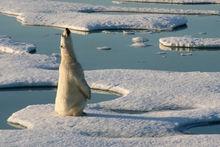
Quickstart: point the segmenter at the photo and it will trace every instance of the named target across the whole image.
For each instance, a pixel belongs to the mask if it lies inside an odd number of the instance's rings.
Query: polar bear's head
[[[67,27],[62,34],[61,37],[60,45],[61,53],[61,57],[63,56],[67,57],[68,56],[72,58],[73,60],[77,60],[76,59],[73,48],[71,36],[71,32]]]

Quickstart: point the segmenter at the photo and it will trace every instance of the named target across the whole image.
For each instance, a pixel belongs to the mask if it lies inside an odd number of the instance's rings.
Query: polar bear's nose
[[[69,36],[71,32],[70,31],[68,28],[65,29],[67,36]]]
[[[62,34],[61,36],[64,37],[69,37],[71,32],[67,27]]]

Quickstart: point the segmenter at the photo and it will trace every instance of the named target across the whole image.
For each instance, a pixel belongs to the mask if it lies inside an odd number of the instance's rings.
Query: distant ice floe
[[[147,38],[141,37],[133,37],[132,40],[133,43],[142,42],[147,42],[149,40]]]
[[[150,3],[167,3],[182,4],[219,4],[220,2],[219,0],[118,0],[116,1],[123,2],[135,2]]]
[[[0,130],[0,146],[76,146],[80,147],[89,146],[126,146],[130,147],[137,146],[189,146],[218,146],[220,142],[220,135],[185,135],[178,131],[181,128],[186,125],[204,122],[216,121],[220,119],[220,85],[220,73],[182,72],[172,72],[145,70],[132,70],[119,69],[115,70],[94,70],[85,72],[86,78],[90,86],[93,88],[118,92],[122,94],[122,96],[114,100],[91,104],[85,109],[87,116],[81,117],[61,117],[54,113],[54,104],[40,105],[35,105],[29,106],[13,114],[7,121],[28,127],[24,130]],[[23,78],[21,77],[14,81],[13,83],[24,82],[28,85],[39,82],[39,85],[43,85],[43,81],[49,85],[56,83],[57,79],[57,74],[49,73],[32,80],[26,80],[32,78],[36,64],[35,63],[33,70]],[[53,83],[49,83],[46,79],[54,79]],[[10,71],[8,75],[15,76]]]
[[[106,46],[100,46],[102,47],[97,47],[97,50],[111,50],[111,48]]]
[[[187,19],[185,17],[169,15],[148,14],[130,15],[119,15],[95,13],[88,13],[94,11],[94,10],[98,11],[106,8],[102,6],[97,6],[84,4],[61,2],[56,1],[40,0],[13,0],[15,1],[2,0],[0,3],[0,12],[10,14],[17,17],[23,24],[30,25],[39,25],[59,27],[67,27],[74,30],[81,31],[111,30],[114,29],[142,29],[159,31],[170,30],[174,29],[187,23]],[[13,6],[16,5],[16,7]]]
[[[150,46],[145,43],[149,40],[147,38],[141,37],[134,37],[133,36],[132,41],[131,47],[141,48],[145,48],[143,47]]]
[[[32,53],[36,52],[36,46],[32,44],[29,43],[19,42],[13,40],[8,36],[0,35],[0,52],[4,53],[15,54],[21,54]]]
[[[162,48],[166,50],[166,47],[171,47],[176,48],[174,47],[183,48],[209,48],[211,49],[216,48],[220,49],[220,38],[196,38],[185,36],[187,37],[183,36],[185,37],[170,37],[160,38],[159,41],[161,45],[165,46],[165,48]]]

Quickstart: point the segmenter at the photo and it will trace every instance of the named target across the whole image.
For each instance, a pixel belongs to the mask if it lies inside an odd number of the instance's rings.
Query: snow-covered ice
[[[117,0],[120,2],[136,2],[151,3],[168,3],[183,4],[219,4],[220,2],[219,0]]]
[[[0,83],[0,88],[16,87],[37,86],[56,86],[57,82],[57,78],[58,74],[57,70],[59,66],[59,56],[55,54],[51,55],[51,56],[36,54],[18,54],[20,55],[14,54],[0,54]]]
[[[141,29],[161,31],[166,30],[171,30],[179,26],[181,26],[187,23],[187,21],[185,17],[169,15],[148,14],[130,15],[122,15],[124,16],[117,15],[97,13],[87,13],[89,12],[93,12],[94,10],[99,11],[100,9],[104,9],[103,6],[96,6],[84,4],[71,3],[54,1],[40,0],[16,0],[10,1],[6,0],[2,0],[0,3],[0,12],[16,16],[16,18],[24,24],[29,25],[39,25],[69,28],[74,30],[83,31],[107,30],[110,29]],[[16,7],[13,6],[16,5]]]
[[[114,100],[97,103],[88,105],[85,111],[88,115],[84,117],[61,117],[54,113],[54,104],[42,105],[37,105],[29,106],[13,114],[7,121],[19,124],[29,128],[24,130],[0,130],[0,145],[3,146],[33,146],[37,145],[44,146],[153,146],[177,146],[175,145],[186,146],[190,145],[193,146],[218,146],[220,142],[219,139],[220,135],[183,135],[177,130],[188,124],[209,121],[215,121],[220,119],[219,99],[220,95],[220,73],[182,72],[174,72],[143,70],[123,70],[117,69],[115,70],[100,70],[86,71],[85,74],[89,85],[93,88],[112,91],[123,94],[122,96]],[[52,82],[56,84],[57,74],[47,74],[47,78],[55,80]],[[20,82],[22,81],[30,87],[31,81],[26,81],[27,76],[20,78]],[[43,80],[48,81],[43,77],[40,82],[39,86]],[[38,82],[36,78],[32,83]],[[44,82],[50,85],[52,83]],[[34,70],[29,72],[33,73]],[[19,82],[14,80],[15,83]]]
[[[97,47],[97,50],[111,50],[111,48],[107,46],[100,46],[102,47]]]
[[[148,39],[143,37],[133,37],[132,40],[133,43],[144,42],[148,41]]]
[[[133,36],[132,41],[131,47],[142,48],[148,46],[150,46],[145,43],[149,40],[147,38],[141,37],[134,37]]]
[[[36,52],[36,46],[32,44],[28,43],[20,42],[12,40],[9,36],[1,35],[0,36],[0,52],[14,54],[23,54]]]
[[[159,40],[160,44],[161,44],[166,47],[172,47],[189,48],[219,48],[220,50],[220,38],[195,38],[188,36],[185,36],[181,37],[170,37],[160,38]]]

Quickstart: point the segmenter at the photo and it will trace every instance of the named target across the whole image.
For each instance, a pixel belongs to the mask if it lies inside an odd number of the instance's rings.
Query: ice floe
[[[133,43],[141,42],[145,42],[149,40],[148,39],[143,37],[133,37],[132,40]]]
[[[15,54],[0,54],[0,83],[0,88],[18,87],[35,86],[56,86],[57,82],[57,78],[58,74],[57,70],[59,65],[59,56],[55,54],[51,55],[51,56],[36,54],[23,54],[19,55]]]
[[[171,47],[188,48],[219,48],[220,50],[220,38],[194,38],[189,36],[186,36],[182,37],[170,37],[160,38],[159,40],[160,44],[161,44],[166,47]]]
[[[83,31],[87,31],[119,29],[141,29],[161,31],[166,30],[171,30],[179,26],[186,25],[187,21],[185,17],[169,15],[148,14],[130,15],[119,15],[96,13],[88,13],[95,11],[93,10],[99,11],[106,8],[102,6],[96,6],[84,4],[76,3],[71,3],[54,1],[40,0],[13,0],[15,1],[2,0],[0,3],[0,12],[13,15],[24,24],[29,25],[39,25],[59,27],[67,27],[74,30]],[[13,6],[16,5],[16,7]]]
[[[120,2],[135,2],[150,3],[167,3],[182,4],[216,4],[220,3],[220,1],[218,0],[117,0]]]
[[[138,48],[143,48],[147,46],[149,46],[144,42],[135,42],[136,43],[133,43],[129,46],[133,47]]]
[[[97,47],[97,50],[111,50],[111,48],[106,46],[101,46],[103,47]]]
[[[19,42],[13,40],[8,36],[0,35],[0,52],[14,54],[21,54],[32,53],[36,52],[36,46],[32,44],[29,43]]]
[[[132,146],[187,146],[218,146],[220,142],[219,139],[220,135],[184,135],[177,130],[188,124],[219,120],[220,118],[219,100],[220,94],[220,73],[182,72],[169,72],[145,70],[102,70],[86,71],[85,74],[90,86],[94,88],[112,91],[116,91],[124,95],[117,99],[109,101],[88,105],[85,111],[88,116],[80,117],[61,117],[55,114],[53,104],[43,105],[35,105],[29,106],[13,114],[7,121],[19,124],[29,128],[24,130],[0,130],[0,145],[3,146],[33,146],[37,145],[44,146]],[[46,75],[50,77],[56,76],[52,74]]]
[[[141,37],[134,37],[133,36],[132,41],[131,47],[142,48],[148,46],[150,46],[145,43],[149,40],[147,38]]]

